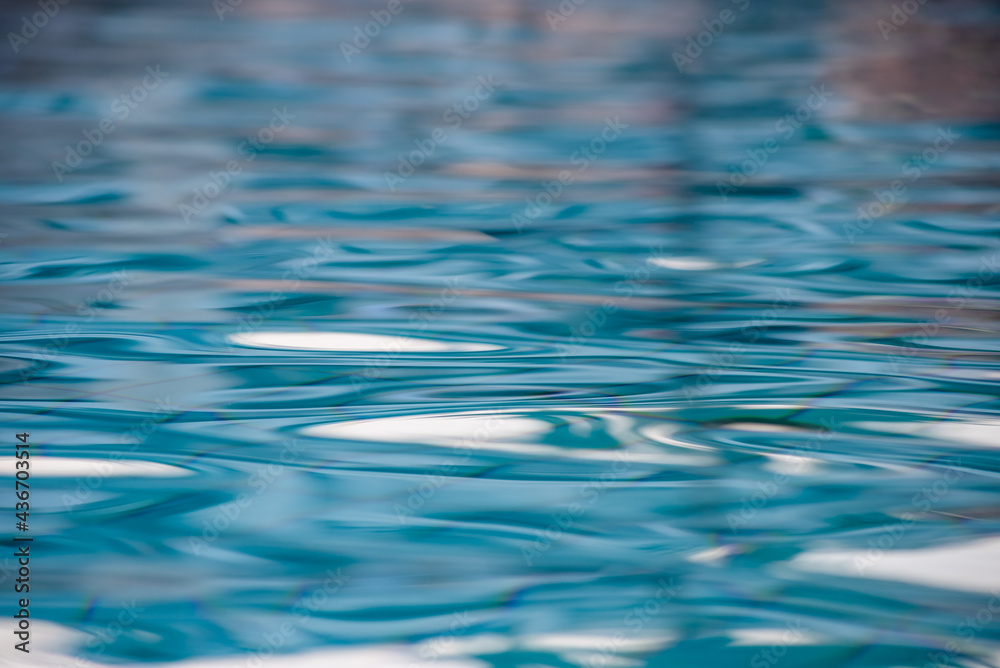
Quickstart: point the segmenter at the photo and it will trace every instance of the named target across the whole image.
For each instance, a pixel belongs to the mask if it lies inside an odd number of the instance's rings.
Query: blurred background
[[[167,1],[7,0],[0,11],[0,375],[0,399],[9,433],[32,433],[32,651],[28,657],[4,640],[0,663],[15,666],[436,666],[442,668],[613,666],[1000,666],[1000,441],[998,295],[1000,204],[1000,5],[986,1],[584,0],[177,0]],[[0,583],[13,607],[14,557],[0,560]],[[4,486],[13,488],[13,449],[2,454]]]

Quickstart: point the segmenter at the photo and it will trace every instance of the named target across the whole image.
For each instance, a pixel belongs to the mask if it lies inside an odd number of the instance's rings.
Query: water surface
[[[876,57],[842,36],[847,20],[833,7],[780,3],[588,2],[551,28],[552,3],[409,3],[357,54],[344,47],[382,5],[246,2],[219,18],[210,2],[88,3],[75,0],[6,64],[0,92],[3,221],[2,398],[8,428],[33,434],[34,638],[31,662],[2,649],[15,665],[357,666],[851,666],[1000,665],[998,477],[998,128],[980,108],[930,110],[871,85],[856,69],[878,79]],[[726,7],[736,17],[682,72],[673,55]],[[93,145],[72,169],[67,154],[83,141]],[[106,117],[115,124],[97,143],[88,138]],[[859,34],[881,43],[871,15]]]

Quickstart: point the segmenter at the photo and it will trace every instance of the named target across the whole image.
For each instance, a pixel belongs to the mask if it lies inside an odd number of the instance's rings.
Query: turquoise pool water
[[[5,156],[0,170],[3,217],[2,402],[10,442],[0,479],[13,500],[13,433],[32,433],[32,656],[2,649],[10,665],[355,666],[853,666],[1000,665],[1000,513],[998,509],[998,125],[974,112],[877,116],[869,89],[833,75],[847,45],[835,7],[768,3],[496,3],[323,4],[246,2],[69,3],[5,62],[0,97]],[[0,561],[4,592],[14,584],[14,558]]]

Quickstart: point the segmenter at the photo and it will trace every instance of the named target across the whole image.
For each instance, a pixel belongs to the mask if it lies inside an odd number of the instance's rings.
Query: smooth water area
[[[407,3],[363,48],[345,49],[379,6],[247,1],[222,15],[208,2],[69,4],[6,65],[0,89],[2,240],[2,401],[8,433],[32,433],[33,650],[29,663],[2,646],[10,665],[359,666],[849,666],[1000,665],[1000,570],[998,265],[1000,126],[954,112],[931,118],[865,116],[870,91],[830,77],[843,49],[834,8],[783,3],[586,2],[552,28],[553,3]],[[735,18],[682,73],[672,54],[726,6]],[[13,449],[3,451],[3,497],[13,482]],[[14,578],[9,556],[1,564],[5,592]]]

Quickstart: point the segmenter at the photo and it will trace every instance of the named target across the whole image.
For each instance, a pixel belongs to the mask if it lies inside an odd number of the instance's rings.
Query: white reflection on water
[[[730,646],[761,646],[768,647],[820,645],[829,641],[826,637],[813,633],[807,632],[790,624],[785,628],[737,629],[732,631],[728,634],[732,639]]]
[[[501,346],[482,343],[458,342],[400,336],[393,336],[348,332],[294,332],[266,331],[231,335],[228,340],[233,344],[253,347],[319,351],[405,353],[478,352],[500,350]]]
[[[990,420],[975,421],[967,420],[947,420],[930,424],[920,421],[907,420],[891,422],[887,421],[858,421],[851,424],[859,428],[890,433],[922,436],[935,439],[958,446],[974,446],[992,449],[998,447],[997,435],[1000,431],[1000,421]]]
[[[793,567],[803,570],[855,577],[859,575],[859,564],[863,564],[864,575],[875,579],[907,582],[919,585],[974,592],[989,592],[1000,587],[1000,571],[996,566],[1000,561],[1000,538],[988,538],[956,545],[908,550],[899,549],[882,551],[878,558],[872,559],[869,550],[811,551],[797,556],[789,563]]]
[[[303,429],[305,435],[323,438],[400,443],[419,443],[442,447],[473,450],[478,449],[497,452],[599,461],[620,461],[642,463],[698,465],[710,466],[719,462],[714,458],[693,455],[687,452],[667,451],[636,436],[625,437],[624,432],[638,433],[633,419],[629,416],[598,413],[588,415],[604,419],[610,432],[616,435],[618,444],[629,444],[624,447],[601,449],[547,445],[537,442],[556,427],[556,423],[526,416],[521,413],[499,412],[478,412],[390,417],[316,425]],[[568,425],[573,426],[577,415],[561,417]]]
[[[83,646],[89,638],[95,637],[42,619],[32,623],[32,641],[30,659],[12,649],[11,643],[4,643],[0,651],[0,665],[16,668],[64,668],[70,666],[88,666],[94,668],[109,668],[112,664],[118,668],[137,668],[150,665],[143,663],[105,663],[83,653],[73,656],[73,648]],[[264,664],[270,668],[326,668],[330,666],[341,668],[369,668],[373,666],[388,668],[409,668],[421,660],[414,646],[385,644],[352,647],[348,649],[327,649],[295,654],[275,654],[267,657]],[[158,664],[164,668],[242,668],[260,661],[257,652],[210,659],[199,659]],[[474,659],[455,659],[440,657],[433,662],[438,668],[487,668],[488,664]]]
[[[154,462],[130,460],[117,460],[40,456],[35,456],[30,459],[31,473],[45,478],[83,476],[116,477],[179,477],[193,475],[191,471],[170,465]],[[0,470],[5,475],[14,476],[16,457],[0,457]]]
[[[542,420],[524,417],[516,417],[510,413],[462,413],[464,414],[390,417],[313,426],[304,430],[309,435],[331,438],[402,443],[424,443],[446,447],[460,447],[469,442],[484,442],[493,447],[508,439],[517,439],[547,431],[550,425]]]

